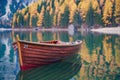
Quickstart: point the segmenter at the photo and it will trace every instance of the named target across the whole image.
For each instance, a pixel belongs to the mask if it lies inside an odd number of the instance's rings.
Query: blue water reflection
[[[0,32],[0,80],[15,80],[16,78],[17,73],[18,75],[19,69],[19,64],[18,63],[16,54],[14,52],[11,44],[12,42],[11,32],[3,32],[5,33],[1,32],[3,33]]]

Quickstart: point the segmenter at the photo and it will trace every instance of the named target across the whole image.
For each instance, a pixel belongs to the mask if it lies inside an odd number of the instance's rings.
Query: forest
[[[99,25],[103,27],[115,27],[119,25],[120,25],[120,0],[39,0],[35,2],[34,2],[21,10],[17,10],[17,12],[13,15],[12,24],[12,28],[37,28],[35,27],[42,28],[50,28],[54,27],[67,28],[68,25],[70,24],[74,24],[74,25],[79,27],[80,28],[82,24],[86,24],[87,25],[91,28],[95,25]]]

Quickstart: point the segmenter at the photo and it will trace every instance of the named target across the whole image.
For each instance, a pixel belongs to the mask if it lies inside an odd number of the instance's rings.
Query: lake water
[[[41,31],[43,32],[27,31],[3,31],[5,32],[0,32],[0,80],[120,80],[120,35],[115,35],[103,34],[93,33],[77,32],[73,33],[65,32],[49,32]],[[25,40],[38,42],[41,41],[54,40],[58,39],[62,41],[67,41],[71,42],[77,40],[82,40],[83,42],[79,54],[77,54],[68,58],[61,62],[56,63],[30,70],[24,72],[20,71],[18,60],[18,58],[11,45],[14,40],[15,42],[15,37],[18,33],[19,37],[20,35],[20,39]]]

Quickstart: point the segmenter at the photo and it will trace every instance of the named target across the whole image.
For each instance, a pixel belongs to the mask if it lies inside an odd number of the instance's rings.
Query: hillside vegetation
[[[31,4],[25,8],[21,10],[17,10],[17,11],[14,15],[12,21],[12,27],[15,28],[23,27],[24,28],[42,27],[48,28],[55,27],[60,27],[64,28],[68,26],[68,25],[72,23],[80,27],[80,25],[84,23],[85,24],[89,25],[90,27],[97,24],[99,25],[106,26],[115,26],[120,25],[120,0],[38,0],[38,1]]]

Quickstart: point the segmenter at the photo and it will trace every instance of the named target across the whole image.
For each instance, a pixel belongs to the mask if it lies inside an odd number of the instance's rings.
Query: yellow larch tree
[[[44,7],[43,5],[40,13],[40,15],[38,12],[38,20],[37,25],[38,27],[42,26],[43,19],[44,15]]]
[[[28,17],[28,12],[25,16],[24,14],[24,20],[26,21]]]
[[[36,13],[37,15],[37,11],[38,3],[31,3],[33,4],[29,5],[29,9],[30,17],[30,27],[32,27],[32,18]]]
[[[105,26],[112,24],[111,20],[112,16],[112,9],[113,5],[111,1],[110,0],[106,0],[103,12],[103,21],[105,24]]]
[[[89,8],[90,2],[92,0],[82,0],[78,5],[78,9],[82,18],[83,21],[85,21],[85,19],[87,12]]]
[[[59,10],[59,2],[56,0],[54,2],[55,10],[55,14],[57,14]]]
[[[28,14],[24,15],[24,26],[28,26],[29,24],[29,19],[28,21],[29,17],[28,19],[29,14],[27,13]]]
[[[60,6],[58,0],[55,0],[54,3],[55,8],[54,15],[53,25],[55,26],[59,25],[60,17],[61,19]]]
[[[64,12],[66,5],[64,2],[63,4],[61,4],[59,8],[59,12],[61,12],[61,14],[64,14]]]
[[[29,5],[29,12],[30,14],[34,14],[36,12],[38,5],[38,3],[33,3]]]
[[[64,4],[69,5],[69,2],[72,0],[65,0],[64,3]]]
[[[51,16],[53,14],[53,10],[51,6],[49,12]]]
[[[120,0],[114,0],[116,1],[115,4],[116,2],[115,9],[115,21],[119,26],[120,24]]]
[[[58,0],[55,0],[54,3],[54,9],[55,7],[54,11],[53,24],[53,26],[57,26],[58,24],[58,14],[60,10],[59,5],[60,7]]]
[[[96,13],[100,13],[100,8],[97,0],[92,0],[92,2],[91,0],[92,6]]]
[[[27,6],[25,9],[24,7],[21,11],[21,14],[24,15],[28,12],[29,8]]]
[[[38,15],[37,27],[40,27],[42,22],[41,21],[41,16],[38,12],[37,16]]]
[[[37,0],[37,2],[40,6],[42,2],[42,0]]]
[[[69,17],[69,23],[72,23],[74,18],[75,13],[77,9],[77,6],[74,0],[71,0],[69,3],[70,14]]]
[[[55,8],[53,21],[53,26],[56,26],[57,24],[57,16],[59,9],[59,4],[57,0],[54,1],[54,6]]]
[[[100,13],[100,10],[99,5],[97,0],[81,0],[81,1],[78,5],[78,9],[82,18],[83,21],[85,21],[86,15],[88,11],[90,4],[92,4],[92,8],[94,9],[96,13]]]

